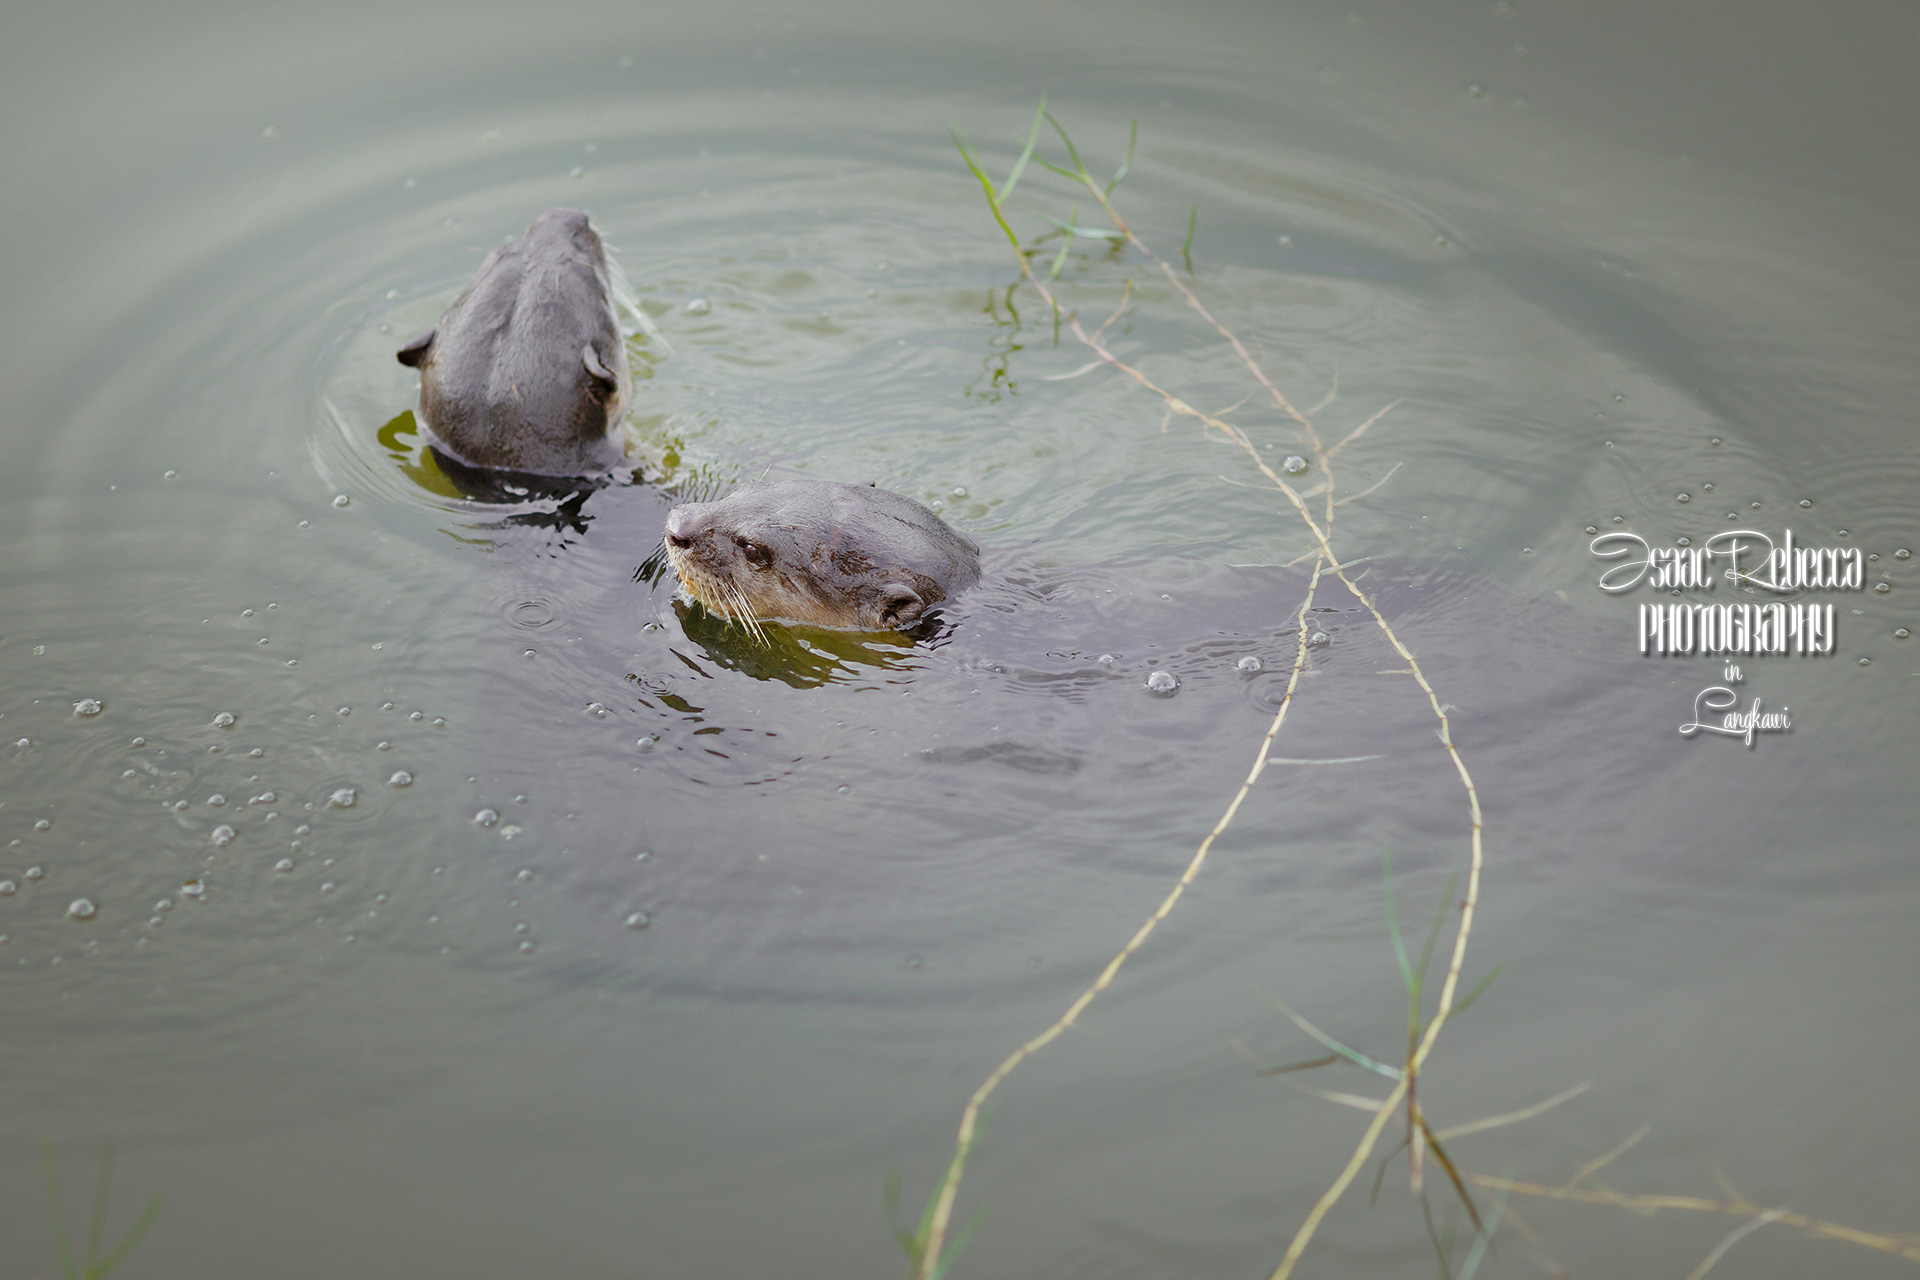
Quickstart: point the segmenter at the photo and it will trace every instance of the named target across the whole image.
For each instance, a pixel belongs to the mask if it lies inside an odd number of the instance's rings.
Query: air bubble
[[[515,879],[521,882],[530,882],[534,877],[534,872],[532,868],[524,867],[515,872]]]
[[[1676,501],[1683,504],[1690,503],[1691,497],[1689,493],[1681,492],[1676,497]]]
[[[1238,670],[1248,673],[1257,673],[1263,669],[1263,664],[1257,656],[1249,655],[1240,658],[1236,664]]]
[[[608,713],[608,709],[604,704],[597,702],[592,702],[587,705],[586,709],[587,713],[597,717],[605,717]]]
[[[336,883],[332,881],[325,881],[320,886],[320,892],[324,894],[330,894],[336,891],[337,887]]]
[[[1691,545],[1691,541],[1690,537],[1682,536],[1675,539],[1675,545],[1681,547],[1686,547]]]
[[[357,789],[350,787],[344,787],[336,790],[330,794],[326,803],[328,808],[343,809],[349,809],[355,807],[357,800]]]
[[[180,891],[183,896],[197,901],[204,897],[206,890],[204,882],[196,879],[184,882]]]
[[[413,775],[407,770],[397,770],[388,778],[388,786],[395,788],[404,788],[409,786],[414,782]]]
[[[1282,461],[1282,469],[1286,474],[1293,475],[1303,474],[1309,469],[1309,465],[1305,459],[1298,455],[1289,455]]]
[[[1116,656],[1110,653],[1103,653],[1096,658],[1096,662],[1102,665],[1111,666],[1116,662]]]
[[[485,828],[494,827],[499,821],[500,816],[497,810],[490,808],[483,808],[475,813],[472,820],[475,825]]]
[[[1811,508],[1814,504],[1812,500],[1808,498],[1803,498],[1798,501],[1798,506],[1804,509]]]
[[[92,918],[98,912],[95,904],[89,899],[83,897],[74,899],[69,905],[68,913],[71,918],[84,921]]]
[[[1585,533],[1589,535],[1597,535],[1599,531],[1598,527],[1590,525],[1585,527]]]
[[[1883,581],[1874,584],[1873,590],[1877,593],[1884,594],[1890,592],[1892,588],[1889,582]]]
[[[50,819],[43,818],[35,821],[33,825],[34,831],[43,832],[50,830],[52,824]]]
[[[534,940],[530,939],[522,939],[518,945],[518,950],[524,954],[531,954],[537,949]]]
[[[1893,633],[1894,637],[1900,639],[1906,639],[1910,637],[1910,630],[1905,627],[1895,628]]]
[[[694,297],[685,304],[684,311],[691,315],[705,315],[711,310],[711,303],[704,297]]]
[[[1870,665],[1871,659],[1867,657],[1862,657],[1858,659],[1858,665],[1862,666],[1866,666]]]
[[[1162,670],[1151,672],[1145,683],[1145,687],[1150,691],[1157,694],[1170,694],[1178,688],[1178,679],[1170,672]]]
[[[1714,484],[1710,482],[1702,484],[1703,492],[1713,492],[1715,488]]]
[[[225,806],[227,802],[226,797],[222,794],[216,793],[209,796],[206,803],[211,807],[219,808]]]
[[[503,839],[508,840],[512,840],[522,833],[522,828],[514,824],[508,824],[501,827],[500,833]]]
[[[215,714],[211,722],[214,727],[228,729],[234,726],[237,722],[237,718],[233,713],[224,711]]]
[[[103,706],[99,699],[89,697],[80,699],[73,704],[73,715],[80,717],[92,717],[101,713]]]
[[[651,918],[649,914],[643,911],[635,911],[626,917],[624,923],[626,928],[633,930],[641,930],[647,928],[651,922]]]
[[[294,868],[295,864],[293,860],[289,858],[281,858],[274,865],[276,871],[283,873],[291,872]]]
[[[345,494],[337,494],[332,500],[332,505],[337,508],[345,508],[349,506],[351,501],[350,497]]]
[[[1330,636],[1326,633],[1322,631],[1316,631],[1308,637],[1308,645],[1314,647],[1325,646],[1330,644]]]
[[[235,828],[224,823],[215,827],[212,831],[210,837],[213,844],[219,847],[224,847],[232,842],[236,836]]]
[[[1909,548],[1898,548],[1893,553],[1894,559],[1905,560],[1910,558],[1912,553]]]
[[[0,879],[0,896],[12,896],[18,892],[18,883],[11,879]]]

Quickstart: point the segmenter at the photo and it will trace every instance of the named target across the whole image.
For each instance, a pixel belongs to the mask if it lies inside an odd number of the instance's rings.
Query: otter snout
[[[671,509],[666,522],[666,542],[671,547],[681,550],[690,549],[701,533],[698,514],[685,505]]]

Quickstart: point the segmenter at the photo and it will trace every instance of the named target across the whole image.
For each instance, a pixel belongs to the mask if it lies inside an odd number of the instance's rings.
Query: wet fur
[[[623,417],[631,385],[624,339],[618,323],[616,278],[598,234],[581,211],[557,208],[542,213],[521,237],[495,248],[434,328],[398,351],[397,359],[420,370],[420,415],[447,453],[470,466],[543,475],[581,475],[605,472],[621,464],[623,453],[608,437]]]
[[[978,547],[918,502],[874,487],[801,480],[743,486],[717,502],[682,504],[669,513],[665,551],[685,591],[712,613],[733,620],[762,638],[761,620],[781,619],[819,627],[864,631],[902,630],[917,624],[931,609],[979,581]]]

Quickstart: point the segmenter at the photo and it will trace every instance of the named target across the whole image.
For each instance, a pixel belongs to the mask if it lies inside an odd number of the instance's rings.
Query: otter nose
[[[666,540],[669,545],[677,549],[685,550],[692,546],[697,532],[695,515],[685,507],[676,507],[669,513],[666,523]]]

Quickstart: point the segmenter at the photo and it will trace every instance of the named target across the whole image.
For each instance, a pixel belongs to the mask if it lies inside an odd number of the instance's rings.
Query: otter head
[[[912,628],[936,605],[978,581],[978,548],[919,503],[885,490],[817,481],[745,485],[717,502],[678,505],[667,516],[665,551],[687,593],[709,610],[757,632],[760,619],[781,619],[828,628],[877,631]]]

